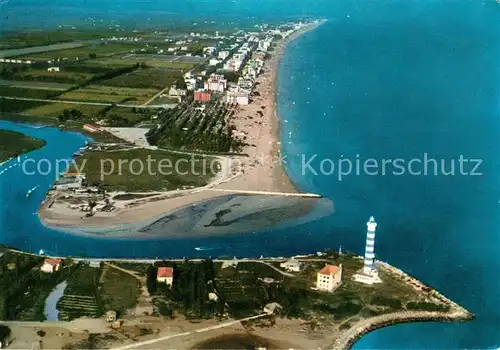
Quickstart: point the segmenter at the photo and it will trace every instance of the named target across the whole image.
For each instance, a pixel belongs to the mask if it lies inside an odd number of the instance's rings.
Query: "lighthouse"
[[[372,274],[375,268],[374,262],[375,260],[374,245],[375,247],[375,233],[377,225],[373,216],[371,216],[366,224],[367,226],[367,232],[365,249],[364,262],[363,273],[370,275]]]
[[[358,273],[353,276],[354,280],[361,283],[368,284],[380,283],[382,282],[378,275],[378,272],[375,263],[375,233],[377,224],[373,216],[371,216],[366,224],[367,226],[367,230],[365,248],[364,262],[363,267]]]

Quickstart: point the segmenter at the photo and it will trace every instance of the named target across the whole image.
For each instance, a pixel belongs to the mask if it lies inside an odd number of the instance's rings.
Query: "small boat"
[[[29,198],[34,191],[35,190],[40,186],[38,185],[29,190],[28,191],[26,195],[26,198]]]

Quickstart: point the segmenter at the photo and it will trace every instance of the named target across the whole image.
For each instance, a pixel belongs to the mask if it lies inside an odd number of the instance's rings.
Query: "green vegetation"
[[[154,301],[160,314],[166,316],[173,317],[174,311],[181,311],[186,317],[195,319],[210,318],[223,311],[225,304],[221,301],[216,302],[208,300],[208,293],[214,292],[214,288],[212,284],[215,276],[214,266],[211,260],[207,260],[200,263],[195,263],[187,262],[168,265],[164,263],[158,263],[150,267],[148,273],[148,289],[151,295],[155,296]],[[157,269],[161,266],[170,266],[174,268],[174,282],[172,288],[162,283],[157,283],[156,279]]]
[[[120,191],[139,192],[173,190],[186,186],[204,186],[214,174],[210,168],[211,158],[206,158],[199,156],[193,157],[161,151],[156,151],[141,149],[135,149],[113,152],[89,152],[78,158],[77,163],[80,167],[85,161],[84,170],[89,184],[98,186],[110,191]],[[148,169],[148,158],[151,165],[151,173]],[[144,171],[140,171],[141,167],[141,162]],[[215,165],[213,170],[217,171]]]
[[[4,161],[6,160],[42,147],[45,145],[45,141],[27,136],[17,132],[10,131],[4,130],[0,130],[0,162]]]
[[[76,272],[71,275],[67,280],[67,286],[62,297],[59,301],[57,305],[60,320],[70,320],[84,316],[91,317],[99,317],[103,312],[98,291],[99,280],[101,273],[100,268],[93,268],[83,264],[78,264]]]
[[[98,45],[80,47],[62,50],[44,52],[22,56],[21,59],[41,60],[64,59],[83,59],[100,57],[115,53],[129,52],[137,49],[138,45],[131,43],[102,43]]]
[[[100,295],[102,300],[104,311],[113,310],[122,315],[127,309],[134,307],[137,303],[138,298],[140,294],[140,284],[138,280],[132,276],[112,267],[105,267],[103,273],[100,286]]]
[[[198,150],[198,151],[221,152],[240,152],[244,143],[242,140],[233,136],[235,129],[233,125],[227,123],[227,120],[233,115],[234,111],[232,106],[221,102],[209,102],[203,111],[196,103],[179,106],[175,108],[162,111],[159,116],[160,127],[151,129],[147,136],[150,144],[165,148]]]
[[[449,306],[447,305],[440,305],[432,303],[426,302],[409,302],[407,305],[407,309],[410,310],[414,310],[433,311],[444,312],[449,310]]]
[[[10,328],[8,326],[0,325],[0,341],[3,345],[4,344],[6,339],[10,336],[11,332]]]
[[[5,251],[0,260],[0,298],[0,320],[42,321],[45,319],[44,312],[45,300],[53,289],[60,283],[73,273],[73,267],[69,264],[62,267],[58,273],[54,274],[48,274],[39,270],[44,258],[37,257]]]
[[[147,68],[143,68],[130,73],[124,74],[102,82],[103,85],[119,87],[142,88],[151,88],[162,89],[171,86],[178,78],[182,76],[182,72],[173,70]]]
[[[156,89],[139,89],[120,87],[121,88],[115,87],[96,85],[91,85],[86,87],[68,92],[60,96],[60,99],[69,100],[91,102],[97,102],[118,103],[123,104],[127,103],[140,105],[146,102],[158,92]]]

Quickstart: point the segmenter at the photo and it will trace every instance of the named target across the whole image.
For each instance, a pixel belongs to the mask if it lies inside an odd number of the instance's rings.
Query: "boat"
[[[34,191],[35,190],[40,186],[38,185],[29,190],[28,191],[26,195],[26,198],[29,198]]]

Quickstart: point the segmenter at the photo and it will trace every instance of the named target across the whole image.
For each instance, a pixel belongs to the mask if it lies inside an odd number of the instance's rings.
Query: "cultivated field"
[[[99,317],[103,310],[99,307],[98,285],[101,272],[99,268],[92,268],[80,263],[77,270],[67,281],[68,284],[64,292],[63,296],[59,301],[56,308],[60,311],[59,315],[59,319],[65,321],[85,316],[90,317]]]
[[[116,53],[122,53],[135,50],[139,48],[138,44],[128,43],[112,43],[108,44],[102,43],[104,44],[90,46],[80,47],[63,50],[53,51],[34,54],[20,57],[21,59],[42,60],[49,60],[57,58],[61,58],[74,59],[78,57],[80,59],[84,59],[89,58],[89,54],[94,54],[98,56],[104,56]]]
[[[139,105],[146,102],[159,91],[155,89],[138,89],[122,87],[117,87],[94,85],[89,85],[87,87],[69,92],[60,96],[59,99],[66,100],[97,102],[122,103],[135,105],[135,104]]]
[[[100,59],[88,60],[84,63],[90,66],[111,67],[115,68],[129,66],[138,63],[145,63],[148,67],[159,68],[167,68],[185,71],[192,69],[197,64],[188,62],[176,61],[171,60],[173,56],[151,55],[127,55],[120,58],[116,57],[111,57]]]
[[[26,81],[6,80],[0,79],[0,88],[7,87],[18,88],[49,90],[64,91],[72,87],[74,85],[68,84],[58,83],[30,81],[30,82]]]
[[[32,89],[13,87],[4,86],[0,86],[0,96],[13,97],[33,98],[36,99],[44,99],[53,97],[59,94],[61,92],[59,91],[40,89]]]
[[[182,71],[174,70],[147,68],[148,69],[139,69],[131,73],[125,74],[102,82],[103,85],[120,87],[141,88],[149,88],[153,87],[158,89],[162,89],[172,85],[178,78],[182,76]]]
[[[74,109],[78,110],[83,113],[85,117],[91,118],[97,116],[99,112],[103,110],[104,106],[82,105],[75,104],[55,103],[48,103],[43,105],[28,109],[23,112],[26,114],[35,116],[44,117],[56,118],[66,109]]]

